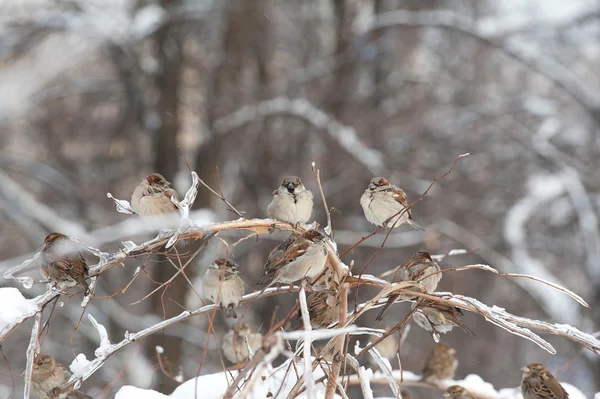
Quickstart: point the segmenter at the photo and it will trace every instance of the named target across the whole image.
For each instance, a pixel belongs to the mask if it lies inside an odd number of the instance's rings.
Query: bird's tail
[[[237,313],[233,304],[230,304],[230,305],[224,308],[223,308],[225,315],[226,318],[232,318],[237,319]]]
[[[83,289],[84,293],[86,296],[90,294],[90,290],[89,285],[86,280],[85,277],[80,277],[82,278],[78,279],[77,284]]]
[[[383,320],[384,315],[394,302],[397,299],[398,295],[394,295],[390,297],[389,297],[388,301],[384,306],[381,311],[377,316],[375,320],[379,322]]]
[[[425,231],[425,229],[414,221],[414,220],[411,219],[413,218],[409,218],[408,221],[409,224],[414,228],[421,231]]]

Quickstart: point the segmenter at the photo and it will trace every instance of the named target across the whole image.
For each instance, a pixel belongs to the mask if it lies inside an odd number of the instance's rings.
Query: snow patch
[[[82,354],[78,354],[77,356],[69,366],[70,371],[75,375],[83,375],[88,371],[87,368],[90,363],[91,362],[87,360],[86,355]]]
[[[0,334],[8,327],[9,328],[15,323],[17,323],[26,318],[34,315],[38,309],[37,304],[33,301],[25,298],[17,288],[11,287],[0,288]]]
[[[171,399],[187,399],[194,398],[195,393],[203,399],[221,399],[231,381],[228,381],[229,373],[220,372],[191,379],[179,386],[171,395]],[[268,378],[263,379],[257,377],[250,391],[246,396],[250,398],[266,398],[269,393],[274,394],[282,387],[278,397],[286,397],[293,387],[296,382],[296,372],[288,372],[291,360],[288,360],[273,372],[270,370],[264,370],[260,375]],[[314,398],[319,399],[325,399],[325,386],[322,382],[315,385],[314,394]],[[304,364],[302,360],[293,364],[297,371],[298,375],[303,375]],[[316,381],[324,375],[321,368],[317,368],[313,373],[313,378]],[[307,398],[306,393],[302,393],[298,398]],[[233,372],[233,379],[238,374]],[[340,399],[339,394],[334,397]],[[128,397],[124,397],[119,399],[129,399]]]
[[[138,399],[142,398],[147,399],[167,399],[170,397],[153,390],[149,390],[141,389],[128,385],[121,388],[116,394],[115,399]]]

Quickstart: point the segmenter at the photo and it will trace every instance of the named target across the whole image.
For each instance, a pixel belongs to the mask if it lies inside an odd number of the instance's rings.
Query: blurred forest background
[[[440,255],[454,248],[477,249],[473,254],[444,259],[442,268],[482,262],[505,272],[521,272],[560,282],[584,297],[592,311],[540,285],[477,271],[445,274],[438,290],[465,294],[526,317],[575,325],[587,332],[600,331],[600,245],[597,216],[600,206],[600,116],[600,0],[220,0],[0,0],[0,272],[33,255],[47,233],[57,230],[114,253],[122,240],[144,241],[150,235],[132,235],[127,216],[117,213],[106,193],[128,200],[135,186],[149,172],[161,172],[183,194],[191,181],[180,147],[192,168],[212,187],[220,186],[227,199],[249,217],[265,217],[270,195],[286,174],[298,175],[316,195],[318,191],[310,167],[312,160],[319,166],[340,252],[374,229],[364,218],[358,199],[373,176],[384,176],[405,190],[412,201],[462,153],[472,152],[413,209],[413,218],[427,230],[426,234],[404,226],[397,230],[368,272],[376,274],[401,264],[420,248]],[[464,320],[478,336],[470,337],[456,329],[442,339],[458,350],[458,378],[475,372],[498,388],[519,386],[522,365],[541,360],[563,380],[578,386],[589,397],[600,388],[600,360],[564,338],[545,337],[559,350],[555,356],[470,314]],[[194,291],[181,276],[165,291],[133,305],[176,270],[155,260],[137,259],[102,275],[96,295],[108,295],[124,287],[137,266],[146,266],[127,292],[110,300],[93,298],[89,309],[115,339],[164,319],[162,299],[167,317],[202,305]],[[185,380],[196,375],[206,340],[207,317],[200,316],[136,344],[112,359],[82,387],[97,398],[110,397],[125,383],[170,392],[178,385],[158,368],[155,345],[162,345],[176,375],[180,364]],[[55,309],[43,349],[68,365],[76,352],[92,358],[98,335],[85,318],[79,331],[73,331],[81,315],[78,297]],[[285,235],[276,234],[240,244],[234,253],[249,292],[255,289],[268,253]],[[282,318],[296,300],[290,295],[259,300],[242,310],[242,320],[264,333],[275,313]],[[402,348],[403,367],[418,373],[433,340],[415,325]],[[19,374],[24,368],[30,321],[2,345],[20,394]],[[237,219],[210,191],[201,187],[195,207],[213,210],[200,214],[208,220]],[[225,246],[213,243],[186,272],[196,286],[212,258],[227,254]],[[343,258],[347,264],[353,259],[359,271],[384,239],[380,233]],[[0,362],[0,396],[7,397],[12,385],[6,362]],[[202,374],[223,369],[212,342]],[[396,323],[408,310],[407,304],[393,307],[382,324]],[[442,392],[415,388],[415,398],[439,398]],[[215,325],[220,336],[227,331],[229,322],[218,312]],[[358,323],[375,327],[375,312],[369,312]],[[314,217],[325,224],[323,207],[317,199]],[[41,284],[24,291],[28,298],[44,291]],[[375,394],[389,394],[386,385]],[[28,272],[39,280],[38,270]]]

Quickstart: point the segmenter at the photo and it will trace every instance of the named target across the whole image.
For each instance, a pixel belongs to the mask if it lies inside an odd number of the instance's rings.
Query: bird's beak
[[[530,372],[530,369],[528,367],[525,367],[521,368],[521,372],[522,371],[526,373]]]

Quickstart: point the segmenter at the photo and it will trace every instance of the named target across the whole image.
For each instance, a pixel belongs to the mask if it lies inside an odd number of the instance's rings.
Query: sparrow
[[[411,281],[420,282],[423,286],[425,293],[434,293],[438,284],[442,277],[441,270],[438,264],[433,260],[428,252],[420,251],[412,255],[411,259],[406,263],[400,266],[393,277],[393,282]],[[392,294],[376,318],[377,321],[381,321],[385,313],[392,304],[401,297],[400,294]],[[403,299],[414,299],[414,296],[402,295]],[[415,287],[418,292],[423,292],[423,290]]]
[[[304,278],[313,278],[318,276],[325,268],[327,256],[327,251],[325,243],[325,236],[316,230],[310,230],[300,235],[292,234],[289,238],[277,247],[272,250],[264,267],[265,274],[258,283],[267,287],[275,283],[292,283]]]
[[[56,362],[52,356],[45,354],[41,354],[37,356],[33,366],[33,371],[31,380],[33,393],[40,399],[49,399],[53,398],[70,399],[92,399],[92,397],[79,391],[72,391],[58,394],[60,387],[66,383],[72,375],[70,371],[65,368],[62,364]]]
[[[150,219],[153,217],[160,216],[164,214],[178,211],[177,207],[171,200],[172,196],[178,199],[178,195],[176,191],[171,188],[171,183],[166,180],[163,176],[157,173],[153,173],[145,177],[134,190],[131,200],[131,208],[143,219]]]
[[[386,179],[382,177],[374,177],[370,182],[367,188],[361,197],[360,202],[367,220],[374,225],[381,227],[397,227],[407,222],[416,229],[424,231],[425,230],[412,220],[412,216],[406,196],[403,190],[392,184]]]
[[[312,327],[317,329],[322,327],[326,327],[332,323],[338,321],[340,308],[341,298],[337,295],[324,292],[311,292],[308,296],[307,301],[309,314]]]
[[[267,213],[269,218],[279,220],[293,224],[303,223],[307,223],[310,219],[313,207],[313,196],[311,191],[307,190],[299,178],[294,176],[285,177],[278,189],[273,192],[272,199],[267,208]]]
[[[470,335],[476,335],[462,322],[462,312],[460,308],[454,307],[428,300],[422,300],[412,305],[412,309],[418,308],[412,316],[414,320],[418,325],[431,333],[434,338],[441,333],[445,334],[453,329],[453,327],[457,326]]]
[[[471,393],[461,386],[459,385],[453,385],[449,387],[448,386],[446,393],[444,393],[444,397],[450,399],[475,399],[475,398]]]
[[[526,367],[522,368],[523,374],[521,385],[522,394],[524,399],[568,399],[569,395],[551,372],[541,363],[529,363]]]
[[[218,303],[225,314],[226,318],[237,318],[237,314],[235,310],[244,294],[244,284],[239,273],[239,266],[231,260],[223,258],[219,258],[212,263],[206,272],[201,283],[203,293],[205,297],[214,303]]]
[[[78,245],[68,237],[58,232],[55,232],[48,235],[42,244],[40,260],[40,270],[43,278],[50,281],[61,289],[78,285],[83,289],[85,296],[89,294],[90,290],[86,280],[88,276],[88,268],[86,260],[78,250]]]
[[[443,343],[439,343],[433,347],[425,361],[424,367],[423,367],[421,380],[424,381],[430,382],[438,380],[451,379],[454,377],[456,369],[458,365],[458,361],[455,356],[456,350]]]
[[[248,360],[249,358],[248,345],[254,353],[262,347],[262,334],[252,332],[246,323],[244,323],[229,331],[223,338],[222,344],[221,346],[222,352],[226,359],[235,364]],[[246,344],[246,338],[248,342]]]

